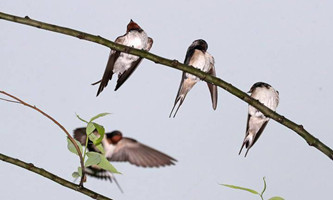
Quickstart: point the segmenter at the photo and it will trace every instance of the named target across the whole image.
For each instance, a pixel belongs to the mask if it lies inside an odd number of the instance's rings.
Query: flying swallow
[[[205,40],[200,39],[194,41],[189,47],[185,57],[184,64],[189,65],[201,70],[201,71],[206,72],[213,76],[216,76],[215,68],[214,64],[215,64],[214,58],[207,52],[208,46]],[[172,114],[178,102],[179,102],[178,108],[176,110],[173,117],[175,117],[187,94],[191,89],[200,79],[197,77],[191,74],[183,72],[183,73],[179,89],[175,100],[174,105],[169,116],[170,118]],[[217,86],[207,82],[208,87],[210,91],[213,108],[215,111],[217,104]]]
[[[265,128],[270,118],[266,117],[265,115],[255,108],[249,104],[248,111],[248,115],[246,132],[244,140],[239,153],[240,154],[245,144],[246,149],[245,158],[250,148],[253,146],[260,136]],[[267,107],[274,111],[275,111],[278,105],[279,101],[279,92],[274,89],[273,87],[266,83],[260,82],[256,82],[251,88],[249,92],[252,98],[256,99]]]
[[[143,144],[131,138],[123,137],[121,132],[117,130],[109,133],[106,133],[102,141],[102,143],[105,153],[106,158],[110,161],[126,161],[134,165],[141,167],[156,167],[156,168],[170,165],[174,165],[177,160],[161,152]],[[87,174],[97,178],[106,179],[111,181],[114,179],[121,191],[121,189],[115,179],[113,174],[97,167],[98,166],[93,166],[85,170]],[[85,145],[86,139],[86,132],[85,128],[78,128],[74,130],[74,138],[79,141],[83,145]],[[93,144],[90,140],[88,146],[88,150],[91,151],[99,152],[97,148]],[[94,134],[99,136],[98,132],[95,129]]]
[[[101,80],[97,82],[92,84],[93,85],[100,83],[99,88],[97,92],[97,97],[101,93],[111,79],[114,73],[118,73],[118,77],[117,84],[115,88],[115,91],[124,83],[135,70],[142,60],[142,58],[137,56],[117,51],[111,50],[108,62],[104,72],[104,74]],[[151,49],[153,42],[152,38],[148,37],[146,33],[138,24],[131,20],[127,26],[127,31],[123,36],[119,36],[115,41],[116,43],[128,46],[139,49],[142,49],[148,51]]]

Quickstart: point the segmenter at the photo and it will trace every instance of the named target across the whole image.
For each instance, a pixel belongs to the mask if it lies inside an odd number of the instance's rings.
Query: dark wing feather
[[[213,108],[215,110],[217,106],[218,93],[217,92],[217,86],[213,84],[209,83],[207,83],[208,87],[210,91],[211,97]],[[214,65],[213,64],[210,70],[211,71],[208,71],[209,74],[213,76],[216,76],[216,73]]]
[[[100,94],[107,85],[109,80],[113,79],[112,78],[114,65],[116,61],[120,55],[121,52],[115,51],[112,50],[110,55],[109,58],[108,62],[106,66],[105,71],[102,78],[97,94],[97,96]],[[117,43],[121,44],[124,42],[125,36],[120,36],[114,41]]]
[[[183,100],[181,100],[180,95],[182,87],[183,84],[186,77],[186,76],[185,72],[183,72],[179,88],[177,94],[177,95],[175,99],[174,105],[170,113],[169,117],[171,117],[172,114],[176,105],[177,105],[178,101],[182,101],[179,104],[179,105],[174,114],[174,118],[175,116],[176,115],[178,110],[181,105]]]
[[[186,54],[184,62],[184,64],[188,65],[190,61],[190,60],[192,57],[194,53],[195,49],[196,48],[194,48],[191,46],[190,46],[187,51]]]
[[[252,147],[256,142],[261,135],[266,126],[268,122],[267,120],[265,123],[264,121],[264,123],[261,127],[257,133],[251,146]]]
[[[87,138],[86,132],[86,128],[84,127],[80,128],[78,128],[74,130],[73,137],[83,145],[87,144],[86,143],[86,136]],[[89,140],[87,146],[89,151],[99,152],[99,151],[92,142],[92,141]],[[94,131],[95,135],[98,135],[97,131]]]
[[[173,117],[175,117],[184,99],[182,99],[181,100],[180,95],[184,81],[186,78],[186,74],[187,73],[183,72],[179,88],[177,94],[177,95],[175,99],[174,105],[170,113],[169,117],[171,117],[172,114],[178,102],[179,100],[180,102],[174,114]],[[193,55],[195,50],[194,47],[190,46],[187,51],[186,54],[184,61],[184,64],[188,65]]]
[[[138,66],[142,60],[142,58],[139,58],[137,61],[133,62],[130,68],[125,71],[121,74],[120,73],[117,81],[117,84],[115,88],[115,91],[126,81],[135,70]]]
[[[120,54],[120,52],[111,50],[113,51],[109,57],[109,59],[107,65],[105,69],[104,74],[100,83],[100,85],[96,96],[98,96],[103,90],[107,85],[109,80],[113,79],[112,78],[114,65]]]
[[[248,114],[247,123],[245,135],[245,138],[248,134],[249,126],[249,121],[251,116],[252,115]]]
[[[169,165],[174,165],[175,159],[163,153],[145,145],[140,143],[135,140],[128,138],[124,138],[120,141],[119,141],[111,157],[112,158],[107,158],[111,161],[127,161],[134,165],[144,167],[157,167]]]
[[[80,128],[78,128],[73,131],[73,137],[83,145],[85,145],[86,139],[86,128],[82,127]]]
[[[240,150],[239,152],[239,156],[240,155],[244,146],[246,146],[247,149],[248,147],[248,141],[246,140],[246,136],[247,138],[249,131],[248,133],[249,125],[249,121],[251,116],[252,115],[248,114],[247,123],[245,135],[245,137]],[[246,154],[248,152],[247,150]]]

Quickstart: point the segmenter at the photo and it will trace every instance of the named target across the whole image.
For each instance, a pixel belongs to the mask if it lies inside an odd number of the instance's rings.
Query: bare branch
[[[75,184],[55,175],[41,168],[36,167],[31,163],[27,163],[20,160],[16,159],[13,158],[0,153],[0,160],[13,164],[28,170],[36,173],[62,185],[71,189],[82,193],[94,199],[101,200],[113,200],[109,198],[99,194],[80,185]]]
[[[84,179],[85,177],[84,166],[84,162],[81,151],[80,150],[77,144],[73,138],[63,126],[57,121],[49,115],[44,112],[35,106],[33,106],[14,96],[5,92],[6,91],[0,91],[0,93],[1,93],[16,100],[18,102],[13,101],[9,101],[12,102],[19,103],[23,105],[31,108],[39,112],[43,115],[48,118],[52,121],[64,131],[74,146],[77,152],[80,159],[80,163],[82,170],[82,175],[79,186],[83,186]],[[5,99],[0,99],[3,100]]]
[[[24,18],[3,13],[0,12],[0,19],[2,19],[32,26],[39,28],[72,36],[81,39],[97,43],[108,47],[114,50],[124,52],[142,57],[152,61],[156,63],[171,67],[179,70],[187,72],[196,76],[202,79],[206,82],[214,84],[234,95],[256,108],[268,117],[272,118],[272,119],[294,131],[304,139],[309,145],[314,147],[326,155],[333,161],[333,153],[332,149],[327,146],[304,129],[302,125],[297,124],[283,116],[271,110],[265,106],[242,91],[235,87],[229,83],[224,81],[219,78],[210,75],[195,68],[186,65],[181,63],[176,60],[172,60],[161,57],[148,52],[143,50],[136,49],[115,43],[105,39],[101,37],[75,30],[38,21],[30,19],[28,16]]]

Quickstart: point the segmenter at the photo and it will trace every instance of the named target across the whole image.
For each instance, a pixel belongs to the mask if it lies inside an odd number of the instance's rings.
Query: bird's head
[[[128,25],[127,26],[127,32],[129,32],[133,30],[136,30],[140,32],[143,31],[140,26],[131,19]]]
[[[107,133],[106,136],[108,143],[113,144],[117,144],[122,138],[122,133],[120,131],[116,130],[114,131],[110,132],[112,133]]]
[[[208,47],[208,45],[206,41],[202,39],[200,39],[193,41],[193,42],[190,47],[194,48],[192,49],[197,49],[202,51],[205,52],[207,51]]]

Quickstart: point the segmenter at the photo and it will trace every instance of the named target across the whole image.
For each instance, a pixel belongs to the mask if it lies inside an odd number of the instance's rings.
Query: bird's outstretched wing
[[[123,138],[117,145],[113,152],[111,157],[108,158],[109,161],[127,161],[132,164],[137,166],[146,167],[160,167],[170,165],[174,165],[175,159],[163,153],[145,145],[140,143],[133,139],[129,138]]]

